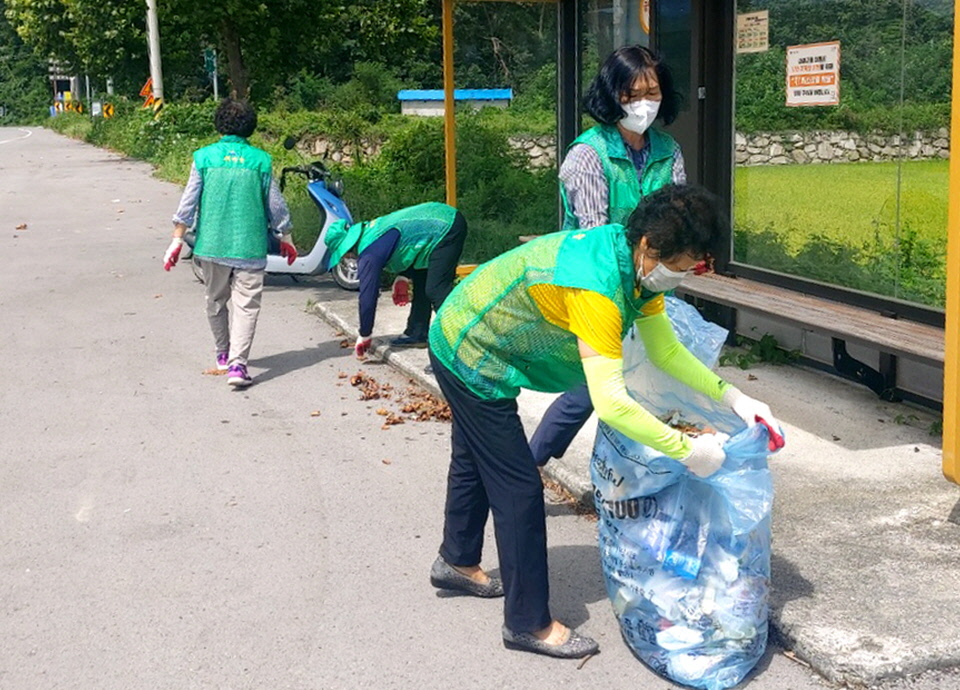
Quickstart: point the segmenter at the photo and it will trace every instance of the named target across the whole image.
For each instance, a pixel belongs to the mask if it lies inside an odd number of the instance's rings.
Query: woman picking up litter
[[[678,343],[665,312],[663,293],[673,288],[685,274],[718,248],[728,224],[716,198],[702,188],[670,185],[643,199],[625,226],[617,224],[545,235],[483,264],[455,288],[437,314],[430,331],[430,357],[437,381],[452,410],[452,447],[442,544],[430,580],[438,588],[461,590],[480,597],[506,596],[503,641],[508,647],[559,657],[581,657],[597,651],[598,643],[555,620],[550,614],[543,485],[519,418],[516,398],[522,388],[559,393],[586,384],[598,416],[613,428],[687,465],[693,472],[705,477],[720,468],[725,457],[720,436],[707,434],[693,438],[663,424],[629,396],[623,380],[622,339],[635,321],[652,362],[685,384],[727,404],[750,425],[759,416],[776,426],[769,408],[723,381]],[[489,577],[480,566],[485,522],[492,509],[502,580]]]

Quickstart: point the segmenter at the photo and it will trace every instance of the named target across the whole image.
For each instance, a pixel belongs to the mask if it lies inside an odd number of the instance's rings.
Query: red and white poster
[[[840,41],[833,41],[813,44],[788,46],[786,56],[786,106],[827,106],[838,105],[840,101]]]

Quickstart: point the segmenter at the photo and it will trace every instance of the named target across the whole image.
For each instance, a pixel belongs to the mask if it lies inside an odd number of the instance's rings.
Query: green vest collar
[[[220,139],[220,143],[238,143],[249,144],[246,138],[236,135],[225,135]]]
[[[646,136],[650,152],[647,162],[648,168],[651,163],[673,157],[674,142],[671,137],[655,129],[651,128],[646,131]],[[600,125],[598,129],[600,134],[606,141],[610,157],[624,159],[632,164],[632,158],[618,128],[614,125]]]

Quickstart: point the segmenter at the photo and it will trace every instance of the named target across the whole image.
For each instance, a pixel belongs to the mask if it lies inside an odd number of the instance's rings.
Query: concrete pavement
[[[724,366],[721,374],[747,393],[770,404],[787,429],[789,444],[774,460],[775,486],[772,620],[781,640],[832,681],[871,684],[928,670],[960,666],[960,514],[960,488],[941,478],[939,437],[929,432],[939,417],[922,408],[881,402],[866,388],[823,373],[799,367],[759,365],[746,371]],[[405,329],[407,309],[395,307],[387,294],[379,303],[376,330],[378,355],[428,387],[436,388],[434,379],[423,371],[428,359],[424,350],[390,350],[388,340]],[[551,461],[544,471],[587,505],[592,505],[589,463],[596,422],[591,419],[563,459]],[[320,289],[314,311],[355,338],[358,321],[355,296],[332,287]],[[520,396],[520,411],[528,434],[532,433],[554,396],[526,391]]]
[[[258,382],[248,392],[230,392],[222,379],[202,373],[213,364],[201,290],[185,265],[166,275],[159,267],[180,189],[151,178],[149,166],[36,129],[0,128],[0,688],[527,688],[676,687],[655,676],[627,652],[605,596],[595,542],[595,525],[552,498],[549,509],[552,606],[557,616],[601,641],[602,653],[584,665],[507,651],[499,644],[500,602],[438,596],[427,583],[427,570],[437,550],[450,428],[435,422],[383,428],[377,409],[394,401],[361,401],[341,376],[363,369],[401,391],[409,378],[374,361],[358,365],[339,341],[347,336],[356,318],[355,297],[324,279],[295,284],[273,279],[267,288],[250,370]],[[835,678],[855,676],[884,655],[904,671],[954,664],[958,615],[951,584],[956,579],[956,490],[938,478],[938,454],[924,430],[927,418],[903,407],[880,405],[859,389],[797,368],[752,370],[758,381],[746,381],[747,372],[729,376],[773,405],[790,427],[791,448],[776,463],[774,622],[787,636],[787,645]],[[772,645],[748,685],[752,690],[812,690],[826,683]],[[582,492],[591,440],[586,432],[563,461],[549,468],[577,492]],[[960,689],[956,672],[931,672],[910,681],[882,681],[882,688]],[[378,336],[400,332],[406,312],[382,300]],[[423,351],[388,356],[415,377],[422,377]],[[528,430],[550,398],[525,395],[521,402]],[[336,322],[347,335],[322,323],[311,314],[314,309]],[[492,537],[483,562],[496,567]]]

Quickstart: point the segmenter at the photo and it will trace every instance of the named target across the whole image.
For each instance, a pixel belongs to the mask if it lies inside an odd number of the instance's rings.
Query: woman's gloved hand
[[[678,460],[687,466],[692,473],[702,478],[710,476],[722,466],[726,456],[723,446],[729,439],[729,435],[722,433],[707,433],[689,437],[693,447],[692,451],[685,457]]]
[[[172,267],[176,265],[183,245],[183,239],[180,237],[173,237],[169,246],[164,255],[164,270],[170,271]]]
[[[763,420],[772,428],[782,435],[782,428],[767,404],[747,396],[735,387],[731,386],[723,393],[722,402],[728,405],[733,411],[738,416],[751,428],[759,422],[758,418]]]
[[[393,284],[392,293],[393,303],[398,306],[404,306],[408,304],[410,300],[410,283],[409,279],[403,276],[397,276]]]
[[[364,336],[358,336],[355,345],[355,354],[358,359],[364,359],[366,356],[372,345],[372,336],[362,337]]]
[[[280,241],[280,255],[285,258],[286,258],[288,265],[292,265],[298,256],[297,250],[291,239],[290,233],[288,233],[281,236]]]

